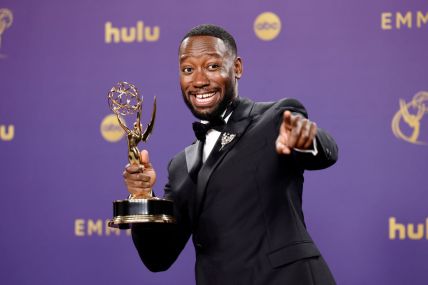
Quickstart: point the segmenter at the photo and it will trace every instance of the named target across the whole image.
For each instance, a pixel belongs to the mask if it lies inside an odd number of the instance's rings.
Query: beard
[[[221,100],[211,111],[205,112],[201,112],[195,109],[190,100],[186,95],[184,91],[182,89],[182,94],[184,101],[186,105],[194,116],[199,119],[202,120],[211,121],[215,121],[221,118],[221,116],[233,100],[235,97],[235,92],[234,88],[231,84],[226,87],[226,88],[224,96]]]

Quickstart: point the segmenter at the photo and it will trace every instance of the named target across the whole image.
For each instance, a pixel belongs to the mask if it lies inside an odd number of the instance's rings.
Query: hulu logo
[[[398,239],[401,240],[409,239],[410,240],[417,240],[428,239],[428,218],[426,218],[425,223],[420,223],[416,224],[410,223],[407,224],[397,223],[395,217],[389,217],[389,239],[392,240]]]
[[[4,125],[0,125],[0,140],[5,141],[11,141],[14,137],[14,125],[10,125],[6,126]]]
[[[158,26],[150,27],[144,25],[143,21],[137,21],[137,22],[135,27],[114,27],[111,22],[105,22],[105,43],[132,43],[136,42],[140,43],[145,41],[150,42],[154,42],[159,40],[160,34],[160,29]]]

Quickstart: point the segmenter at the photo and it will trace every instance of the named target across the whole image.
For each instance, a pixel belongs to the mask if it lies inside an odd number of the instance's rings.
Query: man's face
[[[181,44],[179,52],[180,74],[180,82],[183,99],[195,117],[204,120],[211,120],[220,116],[232,99],[236,97],[237,93],[237,79],[239,79],[242,73],[242,66],[241,59],[235,56],[227,47],[221,39],[209,36],[194,36],[185,39]]]

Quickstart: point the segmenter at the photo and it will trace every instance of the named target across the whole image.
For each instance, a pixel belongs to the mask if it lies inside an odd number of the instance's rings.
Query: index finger
[[[285,125],[285,127],[288,131],[289,130],[292,128],[292,114],[289,110],[285,110],[287,111],[284,111],[283,116],[283,121]]]
[[[292,113],[291,118],[291,127],[290,125],[291,130],[288,142],[288,146],[292,148],[294,148],[297,142],[301,132],[302,126],[302,117],[298,115],[293,115]]]

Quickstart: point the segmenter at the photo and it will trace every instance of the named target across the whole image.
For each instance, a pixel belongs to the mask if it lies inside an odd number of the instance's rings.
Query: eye
[[[216,63],[212,63],[208,65],[208,70],[213,71],[218,70],[220,67],[220,65]]]
[[[182,67],[182,72],[186,74],[188,74],[192,73],[193,69],[194,68],[188,67],[184,67],[183,69]]]

